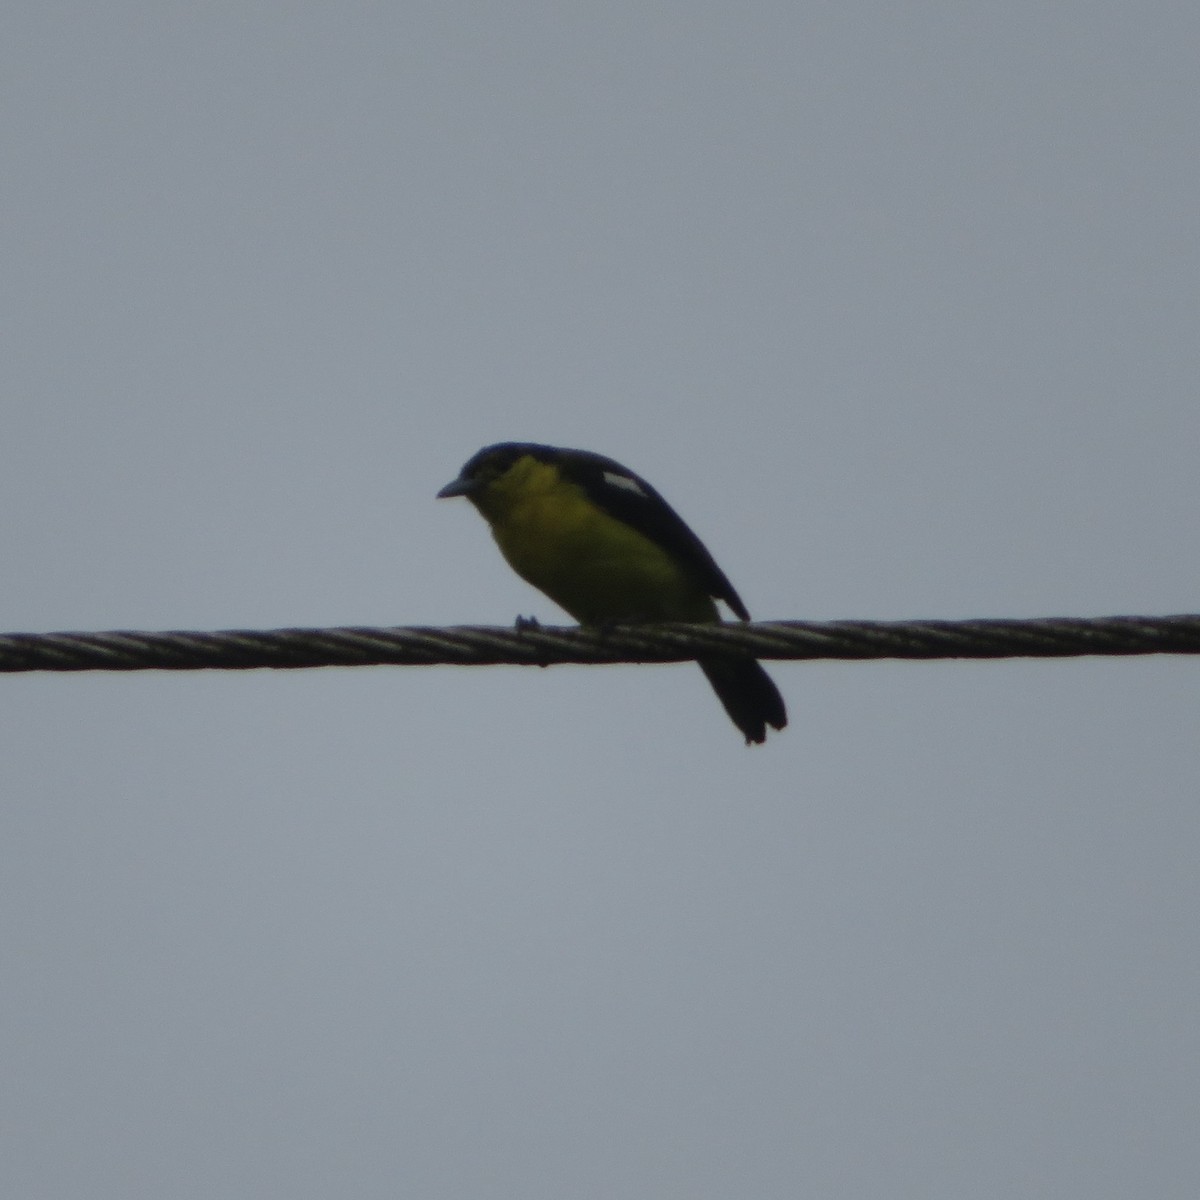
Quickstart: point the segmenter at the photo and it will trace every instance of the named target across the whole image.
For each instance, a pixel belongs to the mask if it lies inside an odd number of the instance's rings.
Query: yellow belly
[[[493,534],[502,552],[513,569],[583,624],[663,620],[718,621],[716,605],[695,580],[651,540],[592,505],[579,488],[560,486],[548,491],[534,491],[509,503],[501,521],[493,522]]]

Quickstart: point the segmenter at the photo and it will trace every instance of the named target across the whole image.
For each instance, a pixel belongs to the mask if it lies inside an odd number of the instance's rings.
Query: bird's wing
[[[732,585],[702,542],[675,511],[650,484],[614,460],[603,456],[580,451],[572,454],[569,477],[581,487],[592,502],[611,516],[637,531],[686,565],[710,595],[726,602],[735,614],[743,620],[749,620],[749,613]]]

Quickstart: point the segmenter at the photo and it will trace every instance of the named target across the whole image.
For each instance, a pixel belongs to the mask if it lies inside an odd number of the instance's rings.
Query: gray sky
[[[653,481],[705,540],[757,617],[1033,616],[1197,611],[1200,411],[1200,12],[1193,3],[820,4],[86,4],[18,4],[1,38],[4,436],[0,441],[0,629],[26,630],[565,620],[508,571],[470,507],[432,497],[481,444],[527,438],[607,452]],[[1200,676],[1193,660],[776,665],[792,726],[748,752],[694,668],[428,669],[8,678],[0,684],[0,1191],[23,1200],[250,1197],[793,1198],[1187,1198],[1200,1191],[1200,885]]]

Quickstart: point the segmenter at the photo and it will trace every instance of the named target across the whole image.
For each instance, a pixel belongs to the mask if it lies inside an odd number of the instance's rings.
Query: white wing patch
[[[645,498],[649,497],[638,481],[628,476],[610,471],[605,471],[602,476],[606,484],[611,486],[625,489]]]

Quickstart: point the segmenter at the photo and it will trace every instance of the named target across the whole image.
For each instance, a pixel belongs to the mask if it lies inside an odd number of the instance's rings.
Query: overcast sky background
[[[478,447],[499,440],[540,440],[609,453],[650,479],[697,529],[758,618],[888,618],[1164,613],[1200,610],[1200,11],[1194,3],[364,3],[48,3],[9,6],[0,43],[4,435],[0,440],[0,628],[12,631],[566,620],[507,570],[476,513],[433,495]],[[387,669],[262,673],[10,676],[0,685],[0,1192],[20,1199],[518,1197],[527,1200],[1052,1197],[1191,1200],[1200,1192],[1200,665],[1167,658],[1052,662],[775,664],[792,725],[748,751],[694,667]]]

